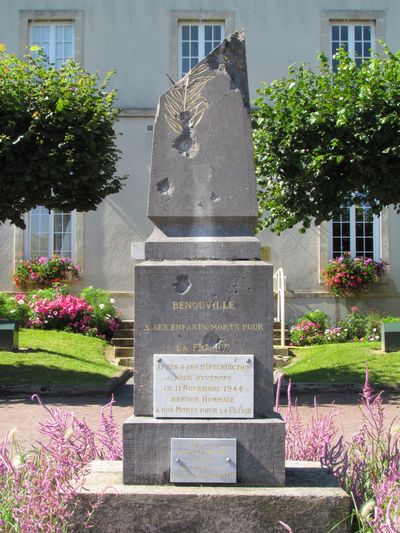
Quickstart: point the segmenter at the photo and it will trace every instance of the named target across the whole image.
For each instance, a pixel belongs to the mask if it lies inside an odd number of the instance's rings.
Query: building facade
[[[55,66],[72,56],[89,71],[100,71],[101,76],[111,69],[117,70],[111,83],[118,91],[118,105],[121,109],[118,125],[121,158],[117,172],[130,176],[120,193],[107,198],[94,213],[51,213],[39,206],[26,217],[27,228],[24,232],[7,223],[0,226],[0,291],[14,291],[11,279],[15,262],[21,258],[57,252],[72,258],[82,266],[83,276],[76,288],[92,285],[110,289],[126,317],[132,315],[133,291],[133,266],[140,258],[141,243],[151,234],[152,225],[146,216],[146,211],[154,116],[159,95],[235,29],[245,28],[250,92],[253,99],[262,81],[270,81],[285,75],[290,64],[305,61],[315,67],[317,54],[321,49],[330,55],[339,46],[343,46],[358,59],[367,58],[379,39],[384,40],[393,51],[400,47],[400,2],[396,0],[156,0],[1,0],[0,5],[0,42],[6,43],[7,51],[23,55],[29,45],[40,45]],[[371,217],[367,207],[356,209],[353,205],[340,219],[312,228],[302,235],[295,228],[278,236],[266,231],[259,235],[263,249],[263,258],[284,271],[287,281],[287,306],[289,319],[314,308],[324,309],[334,318],[356,303],[363,308],[374,308],[400,315],[400,218],[393,209],[385,209],[379,217]],[[328,295],[321,280],[321,269],[330,258],[340,255],[344,250],[356,255],[366,255],[389,263],[388,271],[377,288],[358,299],[335,299]]]

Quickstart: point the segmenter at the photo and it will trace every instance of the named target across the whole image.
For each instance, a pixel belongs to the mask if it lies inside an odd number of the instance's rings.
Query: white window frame
[[[373,215],[373,232],[372,236],[373,240],[373,261],[380,261],[382,256],[381,243],[381,217],[377,215]],[[349,206],[350,215],[349,219],[350,231],[350,250],[349,250],[351,257],[355,258],[357,254],[356,253],[356,205]],[[331,220],[328,224],[328,256],[329,260],[333,260],[333,221]]]
[[[66,58],[67,60],[68,58],[75,59],[75,25],[74,21],[52,21],[46,22],[42,21],[38,22],[32,21],[29,26],[29,42],[31,47],[33,43],[33,31],[35,27],[49,27],[49,55],[48,60],[50,64],[55,65],[56,61],[56,28],[61,27],[70,26],[72,30],[71,45],[71,55]]]
[[[32,242],[31,234],[30,213],[27,213],[24,218],[26,226],[24,243],[24,257],[27,259],[32,259],[33,257],[31,249],[31,240]],[[70,212],[65,212],[71,214],[71,258],[75,263],[77,254],[76,251],[77,248],[76,243],[76,226],[77,212],[74,210]],[[53,210],[49,212],[49,229],[48,234],[49,240],[48,252],[47,257],[51,257],[54,253],[54,212]]]
[[[180,78],[184,75],[182,67],[182,53],[183,47],[182,30],[183,26],[198,26],[198,62],[201,62],[207,54],[205,52],[205,26],[220,26],[221,30],[221,37],[220,42],[224,41],[225,35],[225,24],[223,20],[209,20],[205,21],[195,20],[190,20],[188,21],[179,21],[179,63],[178,67],[179,77]],[[194,67],[189,66],[189,70]]]
[[[343,21],[337,20],[339,21],[330,21],[330,54],[331,62],[333,59],[333,51],[332,26],[346,26],[348,29],[348,54],[352,59],[356,59],[356,57],[364,57],[362,56],[355,56],[355,26],[369,26],[371,29],[371,44],[370,49],[374,52],[376,48],[375,25],[374,21]]]

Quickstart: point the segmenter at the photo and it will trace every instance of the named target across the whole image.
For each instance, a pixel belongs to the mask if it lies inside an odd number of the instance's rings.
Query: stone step
[[[134,329],[134,321],[132,320],[121,320],[121,329]]]
[[[134,353],[134,348],[132,347],[115,347],[114,350],[114,356],[116,359],[120,357],[133,357]]]
[[[111,340],[112,345],[116,347],[133,347],[134,345],[134,341],[133,337],[127,338],[121,338],[123,337],[117,338],[113,337]]]
[[[128,368],[133,368],[133,357],[120,357],[116,358],[116,363],[117,361],[118,366]]]
[[[290,355],[286,356],[274,355],[274,368],[282,368],[286,366],[291,362],[292,358]]]
[[[274,344],[273,349],[274,356],[289,356],[290,352],[290,351],[289,347],[283,347],[275,345]]]
[[[116,330],[113,335],[113,338],[133,338],[134,334],[134,330],[132,329],[121,328]]]

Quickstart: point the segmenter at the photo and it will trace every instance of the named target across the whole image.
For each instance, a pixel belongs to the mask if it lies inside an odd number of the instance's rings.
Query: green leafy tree
[[[340,214],[341,206],[353,204],[359,199],[369,204],[373,212],[378,214],[384,206],[393,204],[399,213],[400,207],[400,51],[394,54],[385,48],[385,55],[379,55],[359,66],[343,51],[337,53],[338,69],[333,73],[325,56],[320,55],[319,69],[315,72],[304,64],[290,67],[287,77],[263,86],[256,101],[257,110],[254,115],[254,142],[260,212],[259,229],[268,228],[279,233],[301,222],[303,232],[313,222],[318,224]]]
[[[0,46],[0,224],[7,220],[24,229],[23,214],[39,204],[51,209],[87,211],[95,208],[107,195],[118,192],[122,188],[124,178],[115,175],[119,152],[115,145],[116,134],[114,127],[118,111],[113,105],[116,95],[115,91],[106,90],[111,73],[107,75],[104,83],[98,84],[98,74],[90,74],[73,61],[67,61],[60,69],[50,68],[37,46],[31,49],[38,56],[21,58],[4,53],[4,45]]]

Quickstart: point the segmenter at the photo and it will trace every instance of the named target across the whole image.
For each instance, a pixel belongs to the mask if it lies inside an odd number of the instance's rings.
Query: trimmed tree
[[[386,55],[373,58],[359,66],[342,51],[337,54],[338,65],[335,73],[330,67],[326,56],[320,55],[319,69],[315,72],[304,64],[290,67],[287,77],[263,86],[256,101],[257,109],[254,114],[254,143],[260,212],[259,229],[268,228],[279,233],[301,222],[303,232],[313,222],[318,224],[340,214],[341,206],[351,205],[360,201],[368,203],[373,213],[378,214],[384,206],[392,204],[400,212],[400,51],[394,54],[385,49]]]
[[[31,47],[31,52],[40,52],[37,57],[25,57],[23,61],[14,55],[5,54],[3,45],[0,49],[0,223],[9,221],[24,229],[23,215],[38,204],[50,209],[87,211],[95,208],[107,195],[120,191],[124,179],[115,175],[119,152],[115,145],[116,133],[114,128],[118,111],[113,105],[117,93],[106,89],[111,73],[107,75],[103,83],[99,84],[98,74],[90,74],[70,59],[60,69],[50,68],[38,47]]]

